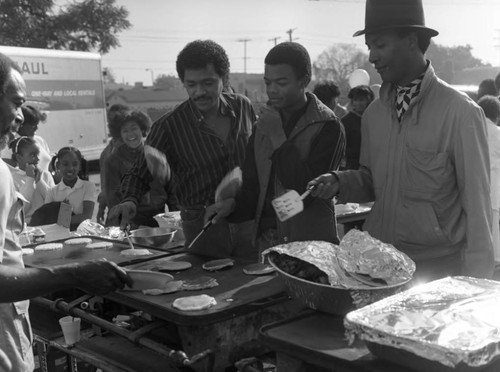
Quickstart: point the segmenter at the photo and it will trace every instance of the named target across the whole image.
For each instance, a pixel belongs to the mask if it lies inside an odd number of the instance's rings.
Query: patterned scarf
[[[397,112],[398,120],[401,121],[402,117],[407,110],[410,104],[411,100],[418,96],[421,86],[422,82],[425,72],[409,84],[403,87],[399,86],[396,87],[396,108]]]

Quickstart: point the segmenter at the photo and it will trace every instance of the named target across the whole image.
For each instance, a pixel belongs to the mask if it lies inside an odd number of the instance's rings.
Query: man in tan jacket
[[[422,2],[414,0],[366,0],[366,29],[356,32],[355,36],[364,34],[369,53],[369,59],[383,79],[379,99],[373,102],[364,113],[362,120],[362,141],[359,170],[324,174],[309,183],[318,185],[313,195],[327,199],[337,195],[344,202],[375,202],[363,228],[371,235],[394,246],[409,255],[417,264],[416,279],[427,281],[450,275],[462,274],[479,277],[491,277],[493,273],[493,258],[491,224],[492,215],[489,187],[489,162],[486,124],[483,112],[474,102],[439,79],[424,55],[432,37],[438,35],[437,31],[425,27]]]

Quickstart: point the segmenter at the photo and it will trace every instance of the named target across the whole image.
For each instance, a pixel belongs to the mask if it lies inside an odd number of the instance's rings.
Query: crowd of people
[[[269,100],[258,115],[248,97],[232,93],[229,82],[230,61],[224,49],[211,39],[189,42],[179,53],[176,64],[178,75],[190,98],[153,123],[147,115],[119,104],[109,108],[108,125],[111,139],[100,159],[102,190],[98,197],[97,221],[108,226],[155,226],[154,216],[168,207],[180,210],[186,246],[190,245],[209,221],[213,225],[193,245],[190,252],[216,258],[233,257],[256,261],[261,251],[276,244],[308,240],[323,240],[338,244],[334,199],[344,202],[375,202],[363,226],[371,235],[407,253],[417,264],[416,278],[430,280],[449,275],[465,275],[492,278],[495,261],[500,261],[499,213],[500,203],[500,76],[480,84],[477,103],[439,79],[425,53],[437,31],[425,26],[421,1],[390,1],[390,13],[384,0],[367,0],[366,25],[355,36],[365,35],[370,60],[384,81],[378,93],[366,85],[354,86],[348,93],[348,109],[338,104],[340,90],[334,82],[319,82],[310,93],[311,59],[306,49],[297,42],[282,42],[271,49],[264,60],[264,80]],[[24,267],[18,236],[25,222],[33,227],[54,222],[62,202],[72,207],[71,229],[95,214],[95,185],[88,180],[86,162],[79,150],[73,147],[60,148],[52,159],[46,142],[34,133],[45,115],[26,103],[26,88],[19,67],[0,53],[0,149],[5,160],[0,162],[0,313],[1,324],[0,345],[0,365],[8,370],[25,371],[33,370],[29,324],[26,299],[62,288],[77,287],[97,295],[121,288],[131,281],[124,270],[105,260],[40,269]],[[304,201],[304,211],[285,222],[278,219],[271,201],[289,190],[312,193]],[[239,166],[242,170],[242,185],[239,193],[215,201],[215,192],[224,176]],[[148,166],[145,145],[164,155],[168,177],[160,180]]]

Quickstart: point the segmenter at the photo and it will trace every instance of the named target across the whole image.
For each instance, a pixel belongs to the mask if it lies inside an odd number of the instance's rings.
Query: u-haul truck
[[[101,63],[101,56],[97,53],[0,46],[0,52],[9,56],[20,66],[27,89],[27,102],[47,113],[47,119],[45,123],[40,123],[37,133],[46,140],[53,154],[61,148],[67,146],[73,146],[79,149],[87,160],[97,160],[107,141],[106,108]]]

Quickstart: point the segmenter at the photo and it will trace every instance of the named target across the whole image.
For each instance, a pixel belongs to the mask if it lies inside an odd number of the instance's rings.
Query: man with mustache
[[[225,92],[229,77],[229,61],[225,50],[218,44],[210,40],[197,40],[190,43],[179,53],[176,64],[178,75],[189,96],[187,100],[155,122],[146,140],[146,144],[164,153],[171,171],[175,194],[181,214],[183,230],[186,238],[185,245],[189,245],[202,229],[205,207],[214,203],[215,191],[224,176],[230,171],[243,163],[246,145],[250,136],[256,116],[249,100],[243,96]],[[226,223],[214,225],[194,243],[191,252],[213,257],[226,257],[230,256],[247,257],[252,254],[250,243],[252,224],[247,222],[243,224],[230,224]],[[110,214],[111,218],[121,219],[120,225],[124,228],[135,212],[138,201],[146,191],[153,176],[148,169],[144,154],[141,154],[131,171],[122,179],[122,193],[124,197],[121,203],[113,208]]]
[[[27,372],[34,370],[34,362],[32,348],[33,339],[28,314],[29,303],[27,299],[67,288],[77,287],[93,294],[101,295],[122,287],[126,284],[132,285],[132,281],[124,270],[113,263],[105,260],[96,260],[78,264],[72,264],[41,268],[25,268],[22,257],[23,252],[19,244],[19,235],[23,228],[23,201],[16,191],[11,174],[5,163],[0,159],[0,351],[0,371]],[[16,131],[24,119],[21,108],[26,99],[26,88],[19,66],[6,56],[0,53],[0,150],[4,149],[12,133]]]
[[[367,108],[362,118],[362,140],[360,160],[360,169],[322,175],[311,182],[318,185],[313,195],[329,199],[336,195],[344,202],[375,202],[363,228],[370,234],[408,254],[416,263],[416,278],[426,281],[452,275],[464,275],[480,277],[492,277],[494,265],[492,243],[492,211],[490,198],[489,161],[486,123],[483,111],[466,95],[455,90],[437,77],[430,62],[424,57],[431,38],[439,33],[425,26],[422,0],[366,0],[366,28],[353,36],[364,34],[370,61],[384,80],[379,97]]]

